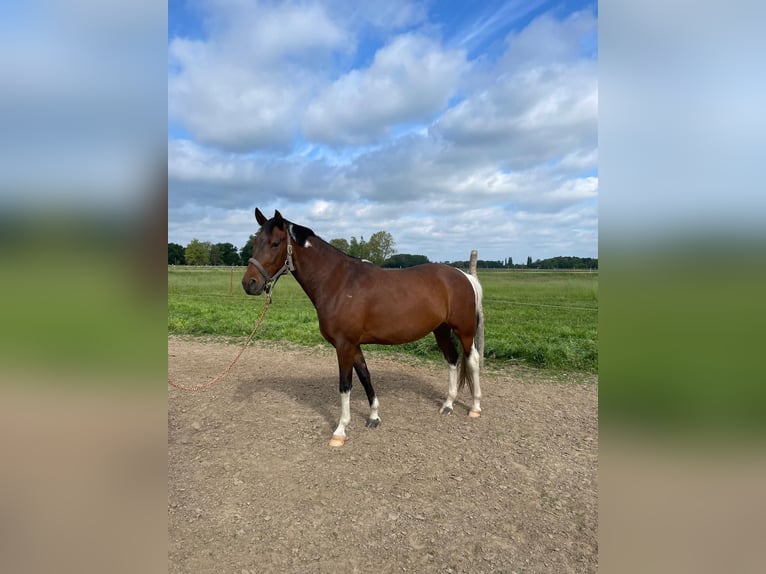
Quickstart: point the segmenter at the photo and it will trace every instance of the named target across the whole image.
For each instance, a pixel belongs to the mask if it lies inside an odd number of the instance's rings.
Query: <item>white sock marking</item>
[[[449,382],[447,399],[444,403],[442,408],[452,408],[454,401],[457,395],[458,376],[457,373],[457,365],[453,365],[449,364],[448,367],[448,378]]]
[[[378,414],[379,403],[377,397],[375,397],[371,406],[370,416],[370,420],[375,420],[380,418]]]
[[[471,351],[468,358],[467,365],[471,372],[471,376],[473,381],[473,405],[472,410],[481,411],[480,404],[481,393],[480,386],[480,356],[475,346],[472,345]]]
[[[351,419],[350,408],[350,391],[340,394],[341,400],[341,414],[338,426],[333,433],[333,435],[346,437],[345,427],[349,424]]]

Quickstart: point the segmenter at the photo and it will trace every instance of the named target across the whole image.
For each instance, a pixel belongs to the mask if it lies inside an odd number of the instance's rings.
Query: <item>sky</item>
[[[257,228],[253,213],[257,206],[270,217],[277,208],[287,219],[306,226],[325,239],[366,237],[382,229],[394,236],[396,252],[426,255],[432,261],[466,260],[474,248],[481,259],[522,261],[558,256],[598,257],[598,16],[596,3],[539,0],[467,2],[351,1],[262,2],[250,0],[170,0],[168,12],[168,241],[187,245],[193,238],[214,243],[229,242],[240,248]]]

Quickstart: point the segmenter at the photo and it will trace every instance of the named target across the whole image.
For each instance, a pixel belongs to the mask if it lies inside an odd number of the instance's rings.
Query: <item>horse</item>
[[[253,242],[252,256],[242,279],[243,288],[247,294],[257,296],[265,292],[268,297],[278,278],[290,271],[316,308],[321,335],[335,348],[339,367],[340,417],[329,446],[341,447],[347,439],[346,429],[350,422],[350,395],[354,370],[366,393],[371,408],[365,427],[373,429],[380,425],[379,404],[361,347],[365,344],[395,345],[418,340],[432,332],[448,366],[448,393],[439,413],[451,414],[458,393],[467,383],[473,398],[468,415],[473,418],[481,416],[480,364],[483,353],[484,320],[482,306],[482,288],[477,278],[449,265],[429,263],[403,269],[384,269],[364,260],[349,256],[322,239],[307,227],[288,221],[277,210],[269,220],[256,207],[255,218],[260,227]],[[460,345],[460,353],[451,338],[453,332]]]

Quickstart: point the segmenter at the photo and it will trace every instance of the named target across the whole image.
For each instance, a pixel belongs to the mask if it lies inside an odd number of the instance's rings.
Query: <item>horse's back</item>
[[[473,288],[465,273],[454,267],[439,263],[427,263],[407,268],[399,269],[380,269],[384,273],[389,273],[394,283],[405,281],[408,285],[414,282],[420,282],[432,288],[441,287],[458,296],[467,294],[472,296]]]
[[[453,294],[460,296],[466,293],[470,294],[472,290],[470,282],[462,271],[448,265],[437,263],[428,263],[400,269],[385,269],[366,263],[360,269],[354,281],[355,286],[377,296],[393,295],[402,296],[408,292],[417,293],[436,290],[435,296],[439,294],[446,296]]]

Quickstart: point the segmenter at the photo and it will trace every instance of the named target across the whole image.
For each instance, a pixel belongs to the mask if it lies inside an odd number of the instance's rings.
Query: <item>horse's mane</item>
[[[364,261],[363,259],[350,255],[339,249],[331,243],[326,241],[322,238],[314,233],[314,231],[307,227],[296,224],[286,220],[292,239],[301,246],[305,246],[306,241],[310,238],[317,240],[327,247],[342,255],[347,258],[358,261]]]
[[[285,222],[288,226],[289,232],[293,240],[301,246],[305,246],[306,241],[311,237],[318,237],[311,229],[288,221]]]

